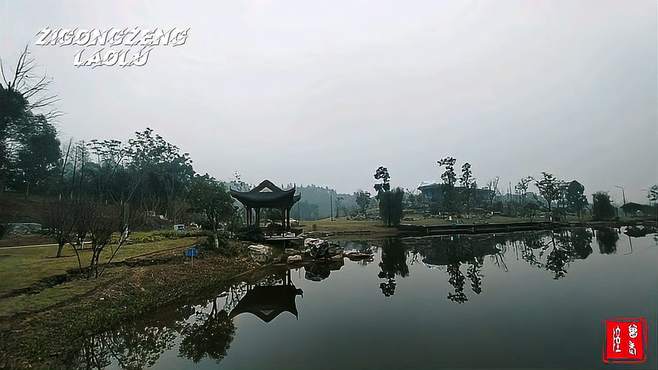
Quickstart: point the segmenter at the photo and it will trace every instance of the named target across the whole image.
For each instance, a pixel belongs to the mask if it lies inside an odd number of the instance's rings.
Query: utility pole
[[[338,196],[337,194],[336,203],[336,218],[337,220],[340,216],[339,217],[340,208],[343,198],[342,196]]]
[[[623,202],[622,207],[626,204],[626,201],[624,187],[622,186],[617,185],[614,187],[616,187],[622,190],[622,198]],[[623,213],[624,211],[624,216],[626,215],[624,209],[622,208]]]
[[[333,195],[331,191],[329,191],[330,195],[330,221],[333,221]]]
[[[616,187],[622,190],[623,204],[626,204],[625,191],[623,186],[616,185],[615,187]]]

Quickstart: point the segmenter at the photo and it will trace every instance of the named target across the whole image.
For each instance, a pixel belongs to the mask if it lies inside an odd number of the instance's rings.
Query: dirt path
[[[51,247],[58,246],[58,244],[35,244],[33,245],[11,246],[0,246],[0,250],[7,249],[15,249],[30,248],[47,247]]]

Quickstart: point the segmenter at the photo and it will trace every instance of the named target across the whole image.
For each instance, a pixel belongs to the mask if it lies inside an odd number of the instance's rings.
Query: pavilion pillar
[[[287,230],[290,230],[290,214],[291,208],[287,208],[286,214],[286,218]]]
[[[258,227],[260,227],[260,210],[261,210],[260,208],[256,208],[256,218],[255,225]]]

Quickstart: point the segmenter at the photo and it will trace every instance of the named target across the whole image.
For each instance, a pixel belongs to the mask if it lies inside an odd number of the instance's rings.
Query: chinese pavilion
[[[264,208],[280,209],[282,213],[282,224],[285,230],[290,230],[290,211],[292,207],[302,197],[299,195],[295,195],[296,188],[284,190],[278,187],[268,180],[264,180],[259,185],[247,192],[242,192],[231,190],[230,194],[245,206],[247,225],[260,225],[260,211]]]

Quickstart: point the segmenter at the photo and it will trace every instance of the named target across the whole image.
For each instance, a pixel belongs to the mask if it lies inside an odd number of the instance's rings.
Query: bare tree
[[[14,103],[14,107],[20,111],[41,110],[45,108],[51,108],[42,114],[49,120],[61,115],[61,112],[51,107],[58,99],[56,95],[48,94],[47,92],[52,80],[45,75],[41,76],[37,76],[35,72],[37,65],[26,46],[19,56],[16,66],[14,70],[13,74],[5,72],[4,64],[0,58],[0,75],[2,79],[2,83],[0,83],[0,91],[14,97],[11,101]]]
[[[64,200],[60,200],[52,202],[48,205],[44,217],[45,222],[48,229],[48,233],[56,242],[58,244],[56,256],[57,258],[61,257],[62,251],[64,246],[72,241],[74,236],[74,231],[76,224],[74,206],[71,201]]]
[[[83,249],[85,240],[89,233],[91,225],[91,220],[95,211],[93,205],[93,203],[84,199],[77,199],[72,204],[73,211],[72,212],[74,219],[74,224],[72,234],[72,242],[71,244],[76,255],[80,272],[83,270],[79,250]]]
[[[488,194],[490,206],[493,210],[493,202],[497,194],[498,190],[499,177],[498,176],[491,180],[489,181],[486,188],[489,190],[489,194]]]
[[[89,235],[91,243],[91,250],[92,254],[87,272],[88,278],[93,277],[97,278],[102,275],[106,268],[112,261],[118,252],[128,239],[131,222],[135,220],[136,212],[131,212],[130,205],[126,203],[110,204],[96,202],[91,206],[92,210],[89,225]],[[110,245],[112,249],[110,255],[103,267],[99,269],[101,257],[105,248]],[[112,237],[115,232],[119,232],[119,237],[115,244],[112,244]]]

